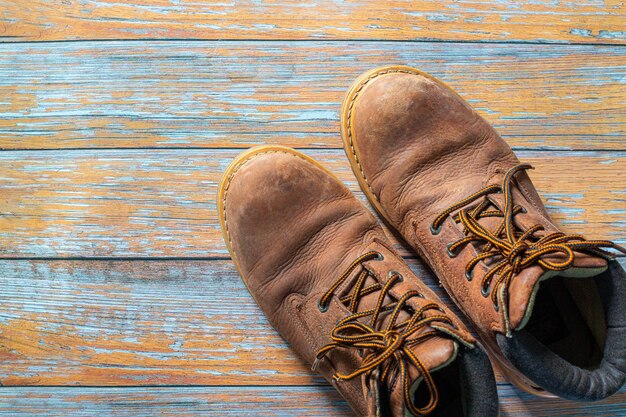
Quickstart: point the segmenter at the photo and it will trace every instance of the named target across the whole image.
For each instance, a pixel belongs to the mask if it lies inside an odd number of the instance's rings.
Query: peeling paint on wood
[[[44,261],[0,260],[0,282],[5,300],[0,305],[0,383],[0,415],[17,410],[24,413],[39,414],[47,407],[53,415],[86,411],[151,411],[150,415],[168,415],[169,411],[189,415],[204,411],[215,411],[216,415],[258,415],[258,407],[266,407],[263,415],[344,415],[347,408],[336,392],[319,377],[314,376],[271,327],[247,291],[230,260],[209,261]],[[626,412],[626,389],[605,401],[593,404],[534,398],[518,391],[498,377],[503,416],[528,416],[589,415],[608,416]],[[449,302],[429,270],[417,259],[408,259],[409,264],[432,289]],[[16,388],[12,385],[97,385],[101,388]],[[197,385],[175,388],[102,388],[116,385],[132,386],[161,385]]]
[[[210,257],[227,255],[218,224],[215,201],[217,185],[226,166],[240,150],[208,150],[94,150],[27,152],[0,152],[0,257]],[[626,230],[626,154],[619,152],[535,152],[522,151],[517,156],[537,167],[530,174],[557,222],[568,232],[584,234],[590,238],[607,238],[623,243]],[[307,150],[308,154],[337,174],[364,201],[342,149],[326,150]]]
[[[7,41],[29,41],[95,39],[189,38],[204,39],[314,39],[318,38],[341,39],[463,40],[486,41],[624,43],[626,39],[624,28],[626,9],[620,0],[562,1],[512,0],[425,0],[413,1],[391,0],[382,1],[360,0],[348,2],[334,0],[264,2],[250,1],[225,2],[157,0],[71,0],[51,3],[44,0],[17,1],[1,0],[0,39]]]
[[[238,277],[222,242],[215,210],[215,191],[222,172],[240,148],[266,143],[299,147],[334,171],[365,202],[340,148],[338,106],[353,78],[372,67],[394,63],[416,66],[448,82],[497,128],[523,159],[538,167],[530,173],[552,214],[565,230],[626,243],[625,80],[626,9],[622,1],[471,0],[264,2],[215,3],[204,0],[65,0],[60,2],[0,0],[0,259],[0,385],[0,416],[196,416],[351,416],[340,396],[298,359],[267,322]],[[588,404],[529,397],[497,377],[503,416],[626,416],[626,388],[604,402]],[[444,300],[449,301],[424,265],[413,257],[407,261]],[[38,260],[17,258],[111,257],[118,260]],[[402,254],[411,253],[396,240]]]
[[[267,142],[298,147],[340,147],[338,115],[341,99],[356,76],[373,67],[392,63],[412,65],[432,73],[453,86],[517,148],[562,150],[625,149],[624,135],[626,124],[624,101],[626,49],[619,47],[548,45],[510,45],[446,43],[313,42],[92,42],[37,44],[0,44],[0,149],[184,147],[246,147]]]
[[[44,415],[48,417],[65,417],[69,415],[83,417],[98,415],[110,417],[155,417],[166,416],[189,417],[194,416],[229,417],[234,416],[303,417],[323,416],[328,417],[348,417],[354,415],[336,391],[329,386],[317,387],[304,386],[292,387],[183,387],[113,388],[53,387],[0,388],[0,415],[8,415],[12,417],[31,417],[35,415]],[[626,394],[624,390],[607,400],[597,403],[579,403],[554,399],[537,398],[514,390],[510,387],[501,385],[500,390],[501,415],[509,417],[589,417],[614,417],[623,415]]]
[[[320,383],[322,378],[313,378],[307,367],[289,348],[271,327],[248,293],[230,261],[181,261],[177,262],[101,261],[80,262],[0,261],[0,278],[3,300],[0,304],[0,385],[252,385],[257,384],[290,385]]]
[[[328,386],[319,387],[301,386],[296,387],[209,387],[125,388],[0,388],[0,416],[21,417],[43,416],[50,417],[65,417],[69,416],[86,417],[100,416],[111,417],[154,417],[158,416],[173,417],[209,416],[214,417],[252,416],[283,417],[312,417],[316,416],[349,417],[354,416],[349,407],[335,390]]]

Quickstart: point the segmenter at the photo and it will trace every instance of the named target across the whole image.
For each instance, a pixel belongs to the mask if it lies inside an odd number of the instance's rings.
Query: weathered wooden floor
[[[298,147],[328,166],[363,199],[340,146],[338,118],[339,103],[353,79],[368,68],[393,63],[415,66],[445,80],[492,122],[523,159],[537,167],[530,173],[552,214],[567,231],[626,242],[626,4],[617,0],[557,1],[546,0],[294,1],[209,2],[205,0],[0,0],[0,415],[15,416],[243,416],[350,416],[350,411],[340,397],[296,357],[265,320],[238,277],[222,241],[216,214],[215,193],[222,170],[244,148],[264,142]],[[626,389],[604,402],[589,404],[529,397],[498,378],[502,416],[626,416]],[[430,272],[398,242],[408,261],[426,281],[435,284]]]

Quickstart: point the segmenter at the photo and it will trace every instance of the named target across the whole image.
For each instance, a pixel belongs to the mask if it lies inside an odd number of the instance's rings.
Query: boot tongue
[[[595,276],[603,272],[608,268],[608,264],[606,260],[600,257],[578,252],[574,252],[574,260],[568,269],[561,271],[546,270],[539,265],[534,265],[522,271],[514,277],[509,288],[509,299],[508,303],[510,328],[514,330],[520,330],[524,328],[532,314],[535,298],[540,286],[541,282],[557,276],[572,278],[587,278]],[[558,255],[551,257],[546,257],[546,260],[551,260],[560,261],[563,256]]]
[[[411,350],[428,370],[433,370],[447,363],[456,356],[457,342],[443,335],[435,336],[415,345],[411,346]],[[361,298],[359,305],[359,311],[375,309],[381,292],[376,291]],[[393,270],[393,267],[381,267],[381,263],[370,263],[365,266],[378,277],[384,275],[384,270]],[[397,297],[413,288],[406,282],[398,282],[390,292],[395,293]],[[432,302],[428,299],[413,297],[406,303],[416,311],[423,305]],[[382,312],[379,317],[377,329],[385,329],[388,325],[391,318],[391,312]],[[404,308],[398,316],[396,323],[401,323],[411,319],[411,314]],[[412,338],[433,330],[431,326],[425,326],[408,337]],[[365,281],[363,287],[367,287],[378,282],[373,276],[368,276]],[[411,364],[408,371],[412,379],[417,378],[420,374]],[[433,310],[428,310],[424,313],[424,317],[440,314],[440,312]],[[382,305],[386,305],[395,301],[388,295]],[[361,321],[367,324],[371,324],[369,316]]]

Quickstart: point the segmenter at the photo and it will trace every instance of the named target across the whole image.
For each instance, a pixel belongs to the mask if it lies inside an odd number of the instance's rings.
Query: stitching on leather
[[[335,232],[326,230],[331,226],[341,226],[353,217],[365,214],[361,212],[356,212],[343,215],[334,222],[325,224],[318,230],[309,236],[306,240],[292,248],[294,255],[277,266],[274,273],[267,277],[268,279],[267,285],[277,277],[281,273],[287,271],[295,265],[298,261],[304,257],[306,252],[311,250],[306,248],[310,245],[314,246],[318,245],[318,241],[325,241],[324,236],[330,234],[332,236]],[[354,197],[351,195],[346,195],[346,199]],[[311,284],[309,283],[306,288],[310,289]],[[262,284],[264,288],[266,286]]]
[[[529,201],[536,210],[538,215],[548,223],[554,226],[557,230],[559,229],[552,220],[543,215],[542,211],[545,210],[545,206],[543,209],[538,206],[535,201],[534,197],[527,188],[521,181],[516,181],[518,185],[522,190],[522,194],[523,194],[527,201]],[[529,179],[530,181],[530,177],[528,175]]]
[[[296,326],[301,332],[303,336],[307,341],[311,347],[315,347],[316,345],[315,341],[312,335],[311,329],[304,322],[301,312],[300,307],[308,302],[309,298],[308,297],[304,297],[300,294],[293,293],[287,297],[290,309],[296,313],[297,320],[295,320]],[[297,306],[292,305],[294,301],[297,302]]]
[[[364,172],[356,152],[352,135],[352,120],[353,108],[357,99],[365,86],[373,79],[382,75],[393,73],[401,73],[415,75],[422,75],[417,72],[407,70],[393,69],[387,69],[389,70],[384,70],[373,73],[360,83],[359,87],[354,92],[354,94],[348,105],[347,118],[347,133],[346,131],[351,152],[358,167],[362,177],[371,193],[374,198],[380,203],[378,196],[374,192]]]

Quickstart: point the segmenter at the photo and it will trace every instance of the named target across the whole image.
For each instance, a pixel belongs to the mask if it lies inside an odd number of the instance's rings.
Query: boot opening
[[[461,384],[461,377],[459,369],[459,361],[455,360],[452,364],[431,373],[431,375],[438,390],[439,395],[439,399],[436,409],[429,415],[439,417],[453,417],[464,416],[463,405],[463,392]],[[422,383],[415,389],[414,398],[416,404],[426,404],[430,398],[426,384]]]
[[[501,333],[496,334],[497,344],[510,363],[535,384],[556,395],[569,399],[583,401],[594,401],[606,398],[619,390],[626,380],[626,338],[624,332],[626,325],[626,273],[617,261],[609,261],[607,269],[594,277],[583,277],[570,274],[563,278],[558,275],[545,280],[540,284],[531,316],[525,327],[514,332],[508,337]]]
[[[456,359],[451,363],[430,373],[439,392],[439,400],[436,409],[428,416],[437,417],[494,417],[498,415],[498,401],[495,380],[490,362],[483,350],[479,346],[472,349],[461,348]],[[429,398],[427,387],[423,382],[413,387],[411,394],[417,404],[426,404]],[[405,412],[405,417],[409,416],[408,412]]]
[[[525,328],[540,343],[566,361],[573,365],[584,369],[591,370],[598,368],[602,362],[606,333],[606,323],[602,301],[594,278],[565,278],[558,276],[541,283],[537,293],[532,314]]]

